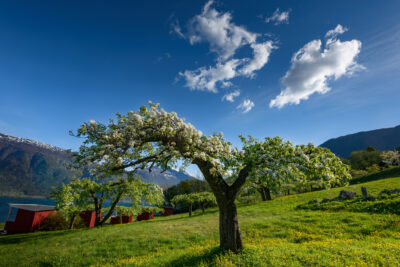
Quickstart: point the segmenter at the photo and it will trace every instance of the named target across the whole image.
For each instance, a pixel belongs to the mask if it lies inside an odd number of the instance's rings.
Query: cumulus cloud
[[[249,99],[245,99],[247,100],[244,100],[241,104],[237,106],[237,109],[240,109],[243,114],[247,113],[254,107],[254,103]]]
[[[338,35],[342,34],[347,31],[348,31],[348,28],[341,26],[343,25],[338,24],[335,29],[330,30],[326,33],[325,37],[336,37]]]
[[[243,26],[239,26],[232,22],[232,15],[228,12],[223,13],[218,11],[212,7],[213,1],[209,1],[204,6],[201,13],[193,17],[189,22],[187,33],[183,34],[178,24],[173,24],[174,31],[179,35],[182,34],[192,45],[201,42],[205,42],[209,43],[211,52],[216,53],[217,57],[215,66],[201,67],[194,70],[186,70],[178,74],[186,80],[185,86],[193,90],[200,90],[214,92],[218,92],[218,87],[228,87],[232,85],[231,80],[236,77],[242,76],[251,78],[255,76],[255,72],[264,67],[267,63],[272,50],[276,48],[271,40],[261,43],[257,42],[257,38],[262,35],[246,30]],[[253,52],[253,58],[234,58],[236,51],[242,46],[249,46]]]
[[[336,38],[337,35],[347,30],[339,25],[334,30],[328,31],[326,36],[334,38],[328,38],[322,50],[322,40],[314,40],[308,43],[293,55],[290,68],[282,79],[282,83],[285,88],[275,99],[271,100],[269,106],[281,108],[288,104],[299,104],[301,100],[307,100],[309,96],[315,93],[325,94],[331,89],[328,85],[329,80],[336,80],[345,75],[351,76],[355,71],[364,69],[364,67],[356,62],[356,58],[362,48],[360,40],[342,41]]]
[[[224,63],[218,62],[215,67],[202,67],[197,69],[193,71],[187,70],[178,74],[186,79],[186,86],[193,90],[204,90],[216,93],[218,92],[216,85],[219,84],[223,87],[226,87],[232,85],[228,81],[236,76],[237,71],[237,67],[241,64],[241,60],[236,59],[232,59]]]
[[[238,97],[240,94],[240,90],[236,90],[230,93],[225,94],[222,98],[222,100],[225,100],[230,102],[234,102],[234,98]]]
[[[253,59],[249,61],[249,63],[243,66],[239,73],[245,76],[253,77],[255,75],[254,72],[261,69],[264,65],[268,63],[269,57],[272,51],[272,50],[277,47],[274,46],[272,41],[265,41],[267,42],[256,44],[258,43],[254,43],[250,45],[253,50]]]
[[[238,26],[231,22],[232,16],[229,12],[223,13],[218,12],[217,10],[211,7],[214,1],[209,1],[204,7],[201,14],[195,16],[191,21],[189,29],[188,37],[191,44],[194,44],[203,41],[210,43],[210,50],[217,53],[223,60],[225,60],[233,56],[236,50],[246,44],[254,43],[257,37],[257,34],[249,32],[243,26]]]
[[[279,8],[277,8],[271,17],[266,18],[265,21],[267,23],[274,22],[274,25],[284,24],[288,24],[289,22],[289,16],[290,10],[286,11],[284,11],[280,12]]]

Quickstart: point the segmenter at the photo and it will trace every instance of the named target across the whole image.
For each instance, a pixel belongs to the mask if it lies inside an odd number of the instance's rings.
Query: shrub
[[[73,229],[77,229],[86,228],[86,225],[82,218],[78,215],[77,215],[74,222]]]
[[[302,204],[296,207],[297,209],[312,210],[316,210],[335,211],[344,210],[356,212],[367,212],[372,213],[391,214],[395,214],[400,215],[400,194],[393,194],[391,195],[383,194],[375,201],[370,201],[365,199],[360,196],[352,200],[338,201],[333,201],[322,203],[318,203]]]
[[[57,212],[54,212],[47,218],[42,222],[39,229],[42,231],[46,231],[63,230],[68,229],[68,223],[62,214]]]
[[[44,231],[46,231],[67,230],[69,227],[69,222],[60,212],[56,212],[52,214],[41,223],[39,230]],[[86,227],[85,223],[79,215],[78,214],[75,218],[74,222],[73,229],[77,229],[84,228]]]

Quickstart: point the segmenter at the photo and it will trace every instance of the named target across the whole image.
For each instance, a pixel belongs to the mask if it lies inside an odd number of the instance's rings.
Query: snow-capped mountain
[[[72,177],[72,173],[68,170],[67,166],[71,160],[70,151],[62,149],[58,147],[42,143],[34,140],[16,137],[0,133],[0,195],[48,195],[54,186],[59,186],[63,183],[68,183]],[[147,170],[139,170],[138,173],[143,181],[155,183],[165,188],[177,184],[181,181],[194,178],[187,174],[173,170],[163,172],[159,169],[154,168],[151,173]]]

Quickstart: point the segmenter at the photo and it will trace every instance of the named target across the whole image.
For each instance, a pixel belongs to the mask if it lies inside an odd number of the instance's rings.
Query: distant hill
[[[67,183],[72,179],[72,174],[66,167],[70,161],[70,151],[53,146],[41,143],[33,140],[15,137],[0,133],[0,195],[27,195],[46,196],[51,192],[52,187],[61,185],[63,183]],[[139,170],[138,173],[143,181],[155,183],[165,188],[177,184],[181,181],[194,178],[187,174],[178,171],[170,170],[163,172],[159,169],[153,169],[153,171],[143,170]]]
[[[356,133],[336,138],[330,139],[319,146],[329,148],[332,152],[341,157],[348,158],[352,151],[364,150],[368,146],[372,146],[381,151],[384,150],[391,150],[397,147],[400,147],[400,125],[392,128],[387,128]]]
[[[8,135],[0,134],[0,194],[15,195],[19,194],[28,195],[47,195],[53,186],[57,186],[63,183],[67,183],[73,175],[67,170],[66,165],[70,161],[69,151],[56,147],[38,142],[33,140],[14,137]]]
[[[173,170],[169,170],[164,172],[163,173],[161,169],[153,168],[153,169],[150,173],[147,169],[137,171],[138,174],[144,182],[153,183],[155,183],[159,185],[164,188],[171,187],[169,186],[175,185],[182,181],[190,179],[195,179],[195,178],[186,173]]]

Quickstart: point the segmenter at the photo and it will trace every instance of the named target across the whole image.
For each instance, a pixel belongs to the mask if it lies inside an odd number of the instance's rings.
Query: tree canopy
[[[214,195],[210,192],[199,192],[201,193],[197,193],[183,194],[177,195],[172,198],[171,202],[175,207],[178,205],[187,205],[189,208],[189,216],[191,216],[192,215],[193,205],[197,204],[197,205],[201,207],[203,214],[205,211],[206,207],[213,206],[217,205],[216,204],[216,200]]]
[[[121,177],[112,179],[99,179],[87,178],[75,179],[68,184],[61,187],[54,191],[52,197],[56,203],[56,208],[72,219],[79,213],[86,210],[90,210],[94,209],[96,213],[96,225],[103,225],[108,218],[110,218],[121,199],[129,198],[131,202],[131,211],[139,210],[139,205],[143,203],[160,205],[164,201],[163,196],[162,189],[157,185],[140,181],[137,177]],[[110,203],[107,209],[104,216],[102,216],[103,207],[108,200]]]

